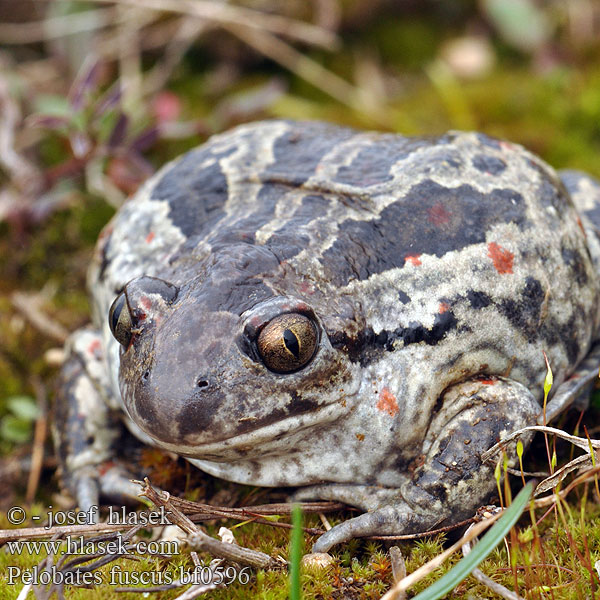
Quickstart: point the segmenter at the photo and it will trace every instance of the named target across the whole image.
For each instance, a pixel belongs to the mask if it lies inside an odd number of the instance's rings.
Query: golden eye
[[[132,336],[132,318],[126,301],[125,294],[122,292],[115,300],[111,306],[108,318],[111,331],[117,341],[126,348],[128,347]]]
[[[274,318],[263,328],[258,337],[257,346],[261,357],[266,367],[273,371],[280,373],[288,373],[298,370],[307,364],[313,356],[317,346],[318,338],[317,329],[311,320],[302,314],[288,313]]]

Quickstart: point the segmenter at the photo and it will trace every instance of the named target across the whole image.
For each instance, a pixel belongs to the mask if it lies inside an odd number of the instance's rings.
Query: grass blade
[[[502,540],[519,518],[527,505],[532,493],[533,485],[530,481],[520,492],[510,506],[499,519],[496,523],[466,557],[465,557],[447,573],[436,582],[413,598],[413,600],[437,600],[452,590],[468,576],[492,551]]]
[[[302,555],[303,530],[302,529],[302,511],[299,505],[294,505],[292,509],[292,522],[293,526],[291,538],[290,559],[290,581],[289,600],[301,600],[300,571],[300,567]]]

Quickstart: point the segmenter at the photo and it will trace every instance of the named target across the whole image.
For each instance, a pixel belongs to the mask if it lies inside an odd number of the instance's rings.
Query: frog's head
[[[213,269],[212,274],[176,287],[166,281],[146,276],[131,280],[113,303],[109,317],[111,331],[121,346],[119,381],[123,399],[132,420],[161,446],[191,457],[210,459],[250,456],[268,451],[271,442],[281,448],[281,438],[292,432],[329,423],[352,409],[360,382],[359,367],[348,358],[347,348],[341,349],[332,329],[342,321],[340,305],[332,300],[325,316],[319,313],[306,301],[295,296],[277,295],[259,279],[232,277]]]

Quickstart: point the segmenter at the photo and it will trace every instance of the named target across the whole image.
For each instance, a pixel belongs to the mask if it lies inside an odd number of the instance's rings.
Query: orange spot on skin
[[[428,217],[430,222],[434,225],[438,227],[444,225],[448,223],[450,219],[450,215],[442,203],[438,203],[428,209]]]
[[[513,274],[513,267],[514,255],[509,251],[505,249],[495,242],[488,243],[488,255],[492,260],[497,272],[501,274]]]
[[[439,313],[442,314],[448,311],[450,307],[449,306],[447,303],[443,302],[442,301],[439,305]]]
[[[355,433],[356,437],[359,441],[364,441],[365,438],[364,434],[359,433]]]
[[[142,296],[140,299],[140,303],[145,309],[149,311],[152,307],[152,303],[150,299],[146,296]]]
[[[478,380],[481,383],[485,385],[491,385],[495,384],[496,380],[492,378],[487,378],[479,377]]]
[[[101,349],[101,344],[99,340],[93,340],[88,347],[88,352],[93,355],[96,351],[100,351]]]
[[[311,295],[314,293],[314,288],[312,284],[308,281],[303,281],[300,286],[300,291],[302,294],[306,294]]]
[[[111,460],[108,460],[98,466],[98,472],[101,476],[106,474],[110,469],[116,466],[115,462]]]
[[[416,254],[418,255],[406,255],[405,258],[405,262],[410,263],[415,266],[419,266],[422,264],[419,257],[422,255],[420,254]]]
[[[152,232],[149,232],[145,239],[146,243],[151,243],[155,236],[155,233],[151,231]]]
[[[376,408],[383,412],[387,412],[392,418],[396,415],[399,409],[396,398],[387,387],[384,387],[379,394],[379,399]]]
[[[584,237],[587,237],[583,224],[579,216],[577,216],[577,222],[580,228],[584,235]]]

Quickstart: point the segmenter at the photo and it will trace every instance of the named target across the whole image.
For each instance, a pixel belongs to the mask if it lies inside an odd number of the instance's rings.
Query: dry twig
[[[70,333],[62,325],[49,317],[42,308],[43,298],[41,294],[27,294],[23,292],[14,292],[11,296],[11,301],[14,307],[37,329],[45,335],[54,339],[63,344]]]
[[[43,187],[43,177],[36,167],[15,150],[15,132],[21,120],[19,107],[10,93],[8,82],[4,75],[0,70],[0,165],[7,173],[16,189],[28,199],[36,195]]]
[[[389,550],[393,579],[395,584],[399,582],[406,577],[407,573],[406,566],[402,553],[397,546],[392,546]],[[405,600],[406,594],[404,591],[400,591],[395,598],[398,600]]]
[[[186,539],[191,548],[195,550],[204,550],[216,556],[232,561],[258,568],[281,568],[282,564],[279,560],[275,559],[264,553],[236,545],[224,543],[209,536],[196,527],[194,523],[173,505],[168,494],[164,492],[160,493],[152,487],[147,477],[144,481],[145,485],[140,495],[144,496],[157,506],[163,506],[168,511],[171,522],[177,525],[188,534]]]
[[[4,44],[13,44],[17,45],[41,42],[81,33],[98,30],[120,23],[114,6],[47,18],[42,21],[33,21],[22,23],[0,23],[0,41]]]
[[[270,14],[240,6],[234,6],[208,0],[92,0],[93,2],[129,5],[148,10],[179,13],[217,23],[224,26],[232,25],[259,30],[264,30],[293,39],[332,50],[338,46],[338,38],[333,32],[305,22],[288,18],[282,15]]]
[[[44,448],[47,432],[47,397],[46,388],[38,377],[34,377],[32,380],[36,395],[36,403],[40,413],[36,421],[31,456],[31,469],[29,474],[25,499],[28,504],[32,503],[38,487],[44,460]]]

